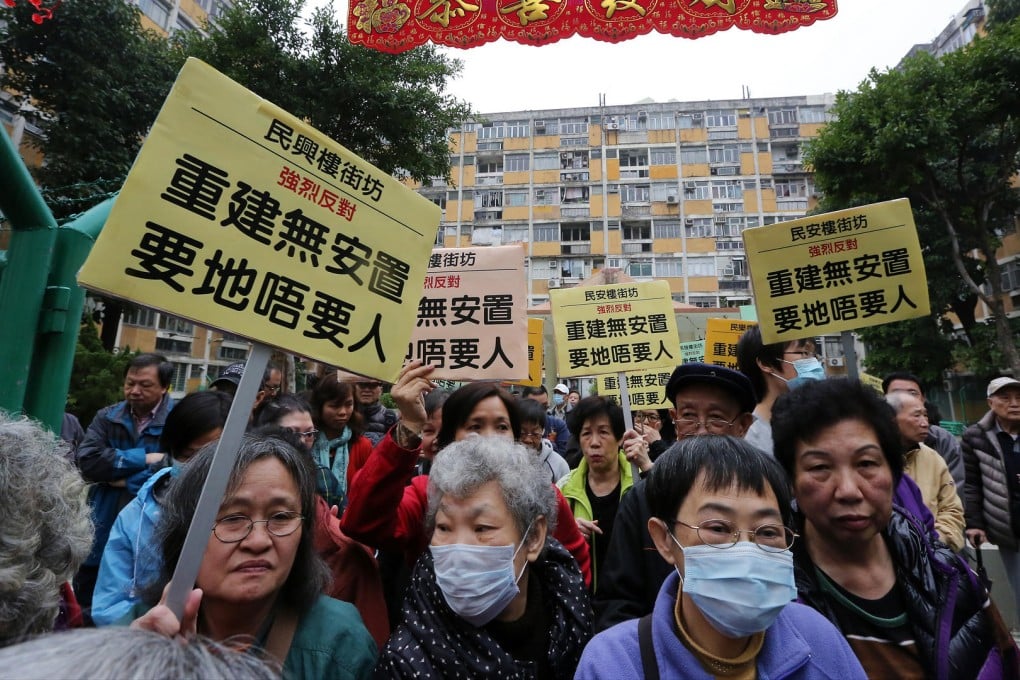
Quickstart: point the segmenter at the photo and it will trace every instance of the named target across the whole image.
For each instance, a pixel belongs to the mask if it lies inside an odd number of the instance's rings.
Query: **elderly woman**
[[[196,632],[221,642],[236,636],[247,636],[282,663],[286,677],[352,679],[370,677],[377,649],[354,606],[322,595],[329,577],[325,566],[314,550],[316,510],[315,469],[307,455],[276,437],[244,437],[218,513],[209,533],[206,551],[182,623],[162,603],[134,622],[133,626],[172,635]],[[214,454],[214,447],[207,447],[187,466],[171,488],[158,529],[164,557],[161,584],[169,581],[174,571]]]
[[[1016,677],[1016,649],[987,593],[963,560],[937,541],[915,516],[892,502],[903,468],[900,437],[892,409],[876,392],[856,381],[834,380],[810,383],[781,397],[775,405],[772,421],[775,455],[792,480],[802,538],[794,548],[799,599],[825,615],[844,634],[870,678],[927,678],[952,679]]]
[[[571,555],[549,535],[556,522],[556,495],[537,461],[523,446],[499,437],[475,437],[449,445],[437,455],[429,477],[427,524],[432,533],[429,549],[417,562],[403,612],[403,621],[388,642],[376,670],[376,677],[451,678],[513,677],[570,678],[591,632],[592,621],[588,598],[580,570]]]
[[[428,475],[412,476],[420,456],[425,425],[429,420],[422,397],[435,387],[429,378],[434,368],[415,360],[405,366],[390,393],[400,410],[400,421],[379,443],[351,486],[347,507],[341,519],[341,528],[345,533],[366,544],[383,550],[403,553],[408,565],[413,565],[427,546],[428,536],[423,526],[427,502]],[[477,435],[503,437],[513,442],[521,437],[521,422],[515,399],[496,384],[479,382],[465,385],[451,394],[441,408],[441,425],[435,440],[435,449],[441,450],[451,443]],[[590,562],[588,546],[573,520],[567,503],[557,491],[558,514],[562,519],[553,535],[575,557],[586,579],[590,581]]]
[[[65,455],[67,446],[38,424],[25,418],[10,416],[0,410],[0,515],[3,519],[0,532],[0,647],[30,636],[74,624],[81,625],[81,614],[68,582],[89,553],[93,538],[93,526],[85,499],[86,484]]]
[[[576,677],[609,679],[738,677],[743,678],[865,678],[862,668],[839,633],[815,611],[791,601],[795,595],[793,559],[790,549],[797,537],[786,524],[790,517],[790,493],[783,470],[768,456],[739,438],[716,436],[686,438],[660,456],[646,482],[646,495],[652,515],[647,526],[658,552],[674,570],[661,586],[652,614],[642,619],[623,622],[597,635],[584,653]]]
[[[581,400],[572,412],[570,423],[571,435],[578,441],[583,457],[578,467],[557,483],[570,506],[580,531],[590,542],[592,558],[592,590],[597,586],[600,565],[603,563],[611,537],[615,517],[621,500],[634,484],[631,462],[644,474],[652,468],[649,443],[635,430],[625,431],[623,411],[619,405],[605,397],[593,396]]]

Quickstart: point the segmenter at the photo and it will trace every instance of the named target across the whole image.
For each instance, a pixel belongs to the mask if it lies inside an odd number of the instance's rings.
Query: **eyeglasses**
[[[269,533],[277,537],[285,537],[294,533],[301,525],[304,519],[303,515],[293,512],[276,513],[266,520],[253,520],[249,517],[242,515],[232,515],[216,521],[213,528],[213,533],[221,543],[236,543],[242,541],[249,536],[255,525],[261,523],[265,524]]]
[[[280,392],[282,386],[274,386],[266,385],[261,389],[266,392],[270,395],[275,395]]]
[[[732,522],[722,519],[710,519],[695,525],[688,524],[680,520],[674,520],[669,523],[673,525],[680,524],[696,531],[700,540],[705,544],[718,549],[732,548],[739,540],[741,534],[748,534],[756,546],[768,552],[780,552],[790,549],[798,535],[791,528],[778,524],[765,524],[751,530],[737,528]]]
[[[703,421],[698,419],[688,418],[685,417],[672,420],[678,429],[678,434],[690,434],[697,431],[702,425],[708,433],[717,434],[723,434],[730,428],[737,418],[728,421],[722,418],[708,418]]]
[[[649,414],[637,413],[633,415],[633,422],[657,421],[655,422],[661,421],[661,417],[657,414]]]
[[[356,387],[360,389],[376,389],[382,387],[382,383],[376,382],[356,382]]]
[[[520,437],[522,441],[526,439],[541,439],[544,435],[544,431],[540,430],[530,431],[522,431]]]
[[[318,433],[320,431],[314,428],[304,432],[300,432],[295,429],[291,429],[291,433],[292,432],[298,435],[303,438],[308,439],[313,439]]]

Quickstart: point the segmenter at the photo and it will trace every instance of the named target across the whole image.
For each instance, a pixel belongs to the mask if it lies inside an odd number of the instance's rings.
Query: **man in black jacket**
[[[651,612],[661,584],[673,568],[658,553],[646,528],[651,515],[646,497],[644,481],[639,481],[621,500],[615,520],[613,533],[593,600],[596,617],[595,630],[600,631],[625,620],[641,617]],[[676,368],[667,383],[666,394],[675,407],[670,410],[678,440],[688,436],[715,434],[743,437],[753,420],[752,412],[757,402],[751,382],[742,373],[722,367],[697,363],[687,363]]]

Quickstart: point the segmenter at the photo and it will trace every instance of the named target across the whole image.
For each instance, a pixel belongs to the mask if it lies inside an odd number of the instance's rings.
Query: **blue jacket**
[[[822,616],[808,607],[790,602],[766,633],[763,645],[757,659],[757,674],[762,680],[797,679],[816,679],[865,680],[864,672],[843,636]],[[641,679],[645,677],[638,641],[638,620],[629,620],[612,627],[596,635],[584,650],[574,680],[605,678],[615,680]],[[659,592],[652,615],[652,638],[660,677],[711,680],[714,676],[705,670],[674,633],[673,615],[679,579],[675,571],[665,581]]]
[[[88,495],[88,501],[92,509],[95,532],[95,541],[84,566],[98,567],[112,526],[120,510],[127,505],[156,469],[146,465],[145,454],[159,452],[159,441],[167,415],[173,406],[173,401],[167,394],[158,408],[154,418],[140,433],[136,432],[127,402],[123,401],[100,410],[93,420],[76,454],[76,462],[85,480],[93,483]],[[124,479],[126,487],[114,487],[109,484]]]
[[[114,625],[128,614],[141,595],[140,590],[156,580],[159,575],[161,556],[159,548],[153,541],[154,529],[161,515],[161,506],[154,492],[155,488],[169,481],[173,469],[165,468],[153,474],[130,503],[119,513],[110,533],[106,547],[103,553],[93,597],[91,615],[97,626]]]

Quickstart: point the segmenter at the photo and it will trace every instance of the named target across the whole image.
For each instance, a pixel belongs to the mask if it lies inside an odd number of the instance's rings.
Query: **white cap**
[[[554,392],[565,394],[569,394],[569,388],[566,384],[560,383],[554,387]]]
[[[1009,377],[1002,377],[991,380],[987,388],[987,397],[990,397],[1002,389],[1009,386],[1014,385],[1020,386],[1020,381]]]

